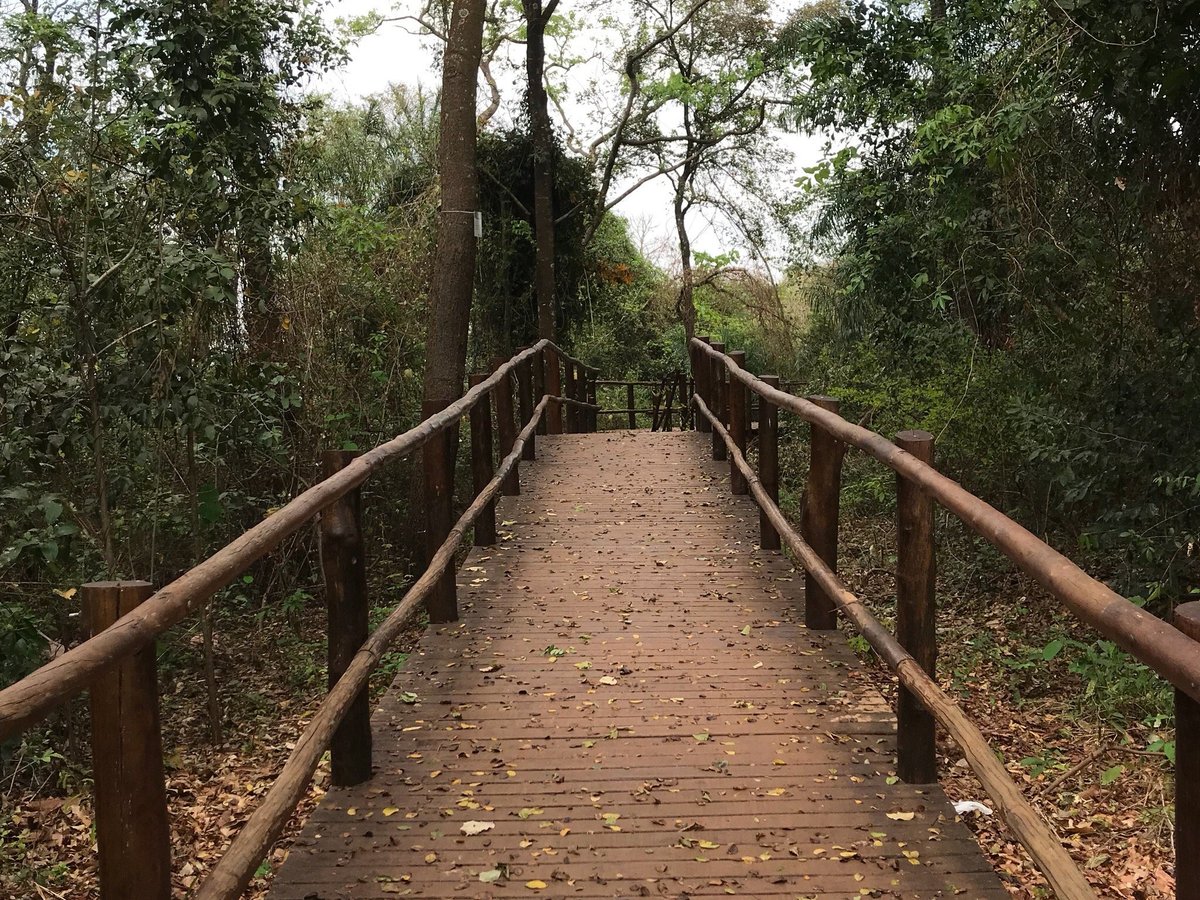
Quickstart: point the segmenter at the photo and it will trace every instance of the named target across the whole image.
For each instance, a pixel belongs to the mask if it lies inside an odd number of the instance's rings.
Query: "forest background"
[[[554,322],[561,344],[611,377],[655,380],[686,367],[685,336],[699,332],[746,350],[753,371],[780,373],[796,392],[839,396],[844,414],[885,434],[919,426],[937,435],[939,466],[1156,615],[1200,594],[1200,69],[1200,1],[1009,0],[821,2],[783,11],[754,0],[633,0],[609,16],[587,3],[495,3],[485,17],[477,166],[482,214],[466,360],[469,372],[539,336],[534,106],[503,57],[523,53],[531,15],[545,14],[545,84],[553,134]],[[404,15],[438,47],[450,10],[436,2],[330,27],[318,6],[291,0],[23,1],[4,4],[0,38],[0,683],[10,683],[84,637],[77,586],[107,576],[167,582],[316,480],[321,449],[368,447],[415,424],[424,388],[439,203],[439,95],[403,84],[360,103],[336,103],[309,90],[385,18]],[[1106,893],[1134,897],[1170,890],[1171,691],[1112,645],[1074,626],[997,556],[947,520],[940,523],[945,681],[979,718]],[[256,567],[159,647],[174,808],[182,891],[237,827],[323,683],[320,572],[313,535],[301,534]],[[92,871],[85,703],[76,703],[0,751],[0,892],[22,897],[28,878],[54,896],[86,895]],[[892,591],[892,479],[852,457],[843,496],[843,565],[852,584],[886,614]],[[373,604],[383,616],[421,567],[409,471],[399,466],[369,487]],[[623,192],[650,182],[668,184],[673,245],[647,247],[644,233],[610,211]],[[1016,892],[1038,897],[1038,879],[997,823],[973,824]],[[805,466],[805,432],[793,425],[785,434],[785,504],[795,513]],[[826,151],[798,180],[789,174],[785,134],[819,135]],[[582,66],[597,73],[591,88],[565,77]],[[709,252],[692,250],[698,225],[708,230]]]

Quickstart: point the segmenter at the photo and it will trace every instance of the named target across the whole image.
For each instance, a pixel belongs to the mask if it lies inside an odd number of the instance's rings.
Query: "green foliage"
[[[945,20],[932,20],[923,7],[891,0],[884,3],[846,3],[797,17],[783,38],[809,76],[790,113],[801,127],[845,134],[845,145],[807,172],[805,207],[830,288],[816,293],[820,323],[808,349],[821,358],[808,377],[873,419],[877,430],[920,426],[937,434],[942,465],[987,497],[1067,547],[1096,553],[1118,589],[1132,595],[1149,582],[1164,586],[1154,607],[1160,613],[1199,576],[1200,508],[1196,460],[1200,458],[1200,307],[1195,286],[1200,280],[1192,245],[1200,234],[1188,209],[1200,160],[1200,118],[1194,113],[1200,73],[1183,62],[1196,39],[1197,3],[1074,4],[1066,17],[1048,7],[1011,0],[949,5]]]

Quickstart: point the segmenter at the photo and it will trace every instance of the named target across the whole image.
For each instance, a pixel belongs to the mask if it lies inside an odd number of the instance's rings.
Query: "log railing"
[[[724,345],[701,336],[690,341],[697,429],[712,433],[712,458],[730,461],[732,493],[750,494],[760,507],[760,545],[767,550],[785,544],[806,571],[806,624],[813,629],[834,629],[839,612],[857,629],[897,677],[897,774],[908,783],[931,783],[937,779],[934,722],[950,733],[1007,823],[1061,898],[1092,898],[1095,893],[1050,828],[1023,797],[979,730],[936,682],[935,570],[933,515],[935,502],[958,517],[966,526],[991,543],[1070,610],[1176,687],[1176,896],[1200,900],[1200,642],[1200,601],[1178,606],[1174,626],[1147,613],[1089,575],[1031,533],[933,467],[934,437],[921,431],[900,432],[894,442],[840,417],[835,398],[798,397],[780,390],[777,376],[750,374],[741,353],[725,353]],[[838,501],[843,457],[849,447],[860,450],[895,471],[897,490],[897,584],[896,635],[891,634],[837,576]],[[778,411],[790,411],[811,425],[810,462],[801,527],[793,527],[778,508]],[[746,461],[750,395],[759,398],[758,473]]]
[[[676,425],[681,431],[691,427],[691,407],[688,399],[692,391],[688,376],[681,372],[674,372],[657,381],[643,380],[596,380],[593,385],[601,395],[616,392],[617,402],[624,401],[623,406],[606,408],[602,402],[596,414],[601,417],[616,417],[606,421],[606,425],[616,428],[625,427],[635,429],[639,427],[639,416],[648,418],[650,429],[656,431],[671,431]],[[637,405],[643,399],[647,406]],[[597,402],[593,393],[593,402]]]
[[[472,374],[466,394],[452,401],[426,401],[419,425],[361,455],[336,450],[323,455],[324,479],[157,592],[146,582],[100,582],[84,586],[81,593],[93,637],[0,692],[0,742],[19,734],[85,688],[90,696],[101,898],[170,898],[170,851],[153,642],[293,534],[317,519],[329,616],[329,692],[307,724],[276,781],[197,892],[197,898],[228,900],[240,896],[300,801],[324,752],[330,750],[333,783],[346,786],[367,779],[372,771],[367,681],[408,621],[423,607],[433,623],[458,619],[453,560],[472,530],[477,546],[496,542],[495,501],[500,494],[519,494],[518,462],[535,458],[535,433],[561,433],[564,409],[568,431],[596,428],[595,371],[545,339],[507,359],[494,359],[491,374]],[[368,634],[368,602],[360,488],[376,471],[419,449],[423,450],[428,566],[379,628]],[[473,501],[455,521],[451,503],[459,421],[469,415]],[[493,444],[503,456],[493,468]]]

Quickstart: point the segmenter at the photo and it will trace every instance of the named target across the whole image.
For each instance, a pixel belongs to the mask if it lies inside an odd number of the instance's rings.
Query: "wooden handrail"
[[[854,625],[904,686],[921,700],[925,707],[953,737],[1001,815],[1044,874],[1062,900],[1095,900],[1096,894],[1046,822],[1022,796],[1020,790],[997,759],[980,730],[853,593],[789,523],[758,478],[728,430],[697,393],[692,400],[723,441],[731,460],[740,472],[750,492],[779,535],[805,568],[821,585],[827,595]]]
[[[720,362],[741,384],[778,407],[791,411],[846,444],[858,448],[917,485],[979,535],[1005,554],[1022,572],[1034,579],[1082,620],[1132,654],[1194,700],[1200,703],[1200,645],[1176,628],[1129,602],[997,509],[877,433],[850,422],[812,402],[772,387],[732,362],[705,342],[692,338],[692,349]]]
[[[113,626],[49,662],[21,680],[0,691],[0,742],[7,740],[40,720],[57,706],[84,689],[93,677],[153,642],[160,635],[200,607],[215,592],[229,585],[243,572],[328,507],[365,482],[377,469],[418,449],[459,421],[476,403],[512,373],[516,367],[545,348],[551,348],[564,358],[570,358],[551,342],[544,339],[515,356],[453,403],[413,428],[359,456],[340,471],[304,491],[281,508],[164,587]]]
[[[421,576],[406,593],[398,606],[370,636],[315,713],[267,794],[197,892],[195,900],[232,900],[241,896],[260,863],[280,834],[303,796],[307,786],[339,723],[388,649],[452,563],[456,552],[461,546],[470,527],[502,489],[506,477],[515,470],[527,440],[533,434],[550,401],[564,399],[544,396],[534,409],[533,416],[517,436],[511,450],[501,462],[490,482],[459,518]]]

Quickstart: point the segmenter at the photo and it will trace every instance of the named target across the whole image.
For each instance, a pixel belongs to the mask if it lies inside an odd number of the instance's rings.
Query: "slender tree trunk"
[[[686,345],[690,345],[690,340],[695,336],[696,326],[696,311],[694,301],[694,277],[690,239],[686,226],[686,192],[689,166],[685,166],[678,182],[674,196],[673,209],[681,260],[681,280],[677,304],[677,312],[685,330]]]
[[[939,21],[945,18],[946,12],[946,0],[931,0],[930,5],[930,12],[932,20]]]
[[[524,0],[527,35],[526,47],[527,99],[531,124],[533,149],[534,225],[536,242],[535,287],[538,310],[538,336],[556,341],[556,315],[554,258],[555,252],[555,227],[553,201],[553,136],[544,81],[545,57],[544,35],[546,25],[559,0],[552,0],[543,11],[541,0]]]
[[[250,350],[260,360],[270,360],[277,354],[283,330],[281,314],[276,287],[271,249],[266,234],[257,233],[256,228],[247,228],[241,236],[242,283],[243,291],[244,315]]]
[[[478,178],[476,166],[476,112],[478,68],[481,61],[485,0],[453,0],[450,29],[444,59],[439,154],[442,202],[438,236],[436,262],[431,289],[431,315],[426,344],[424,399],[450,401],[462,395],[476,253],[474,215],[478,201]]]

